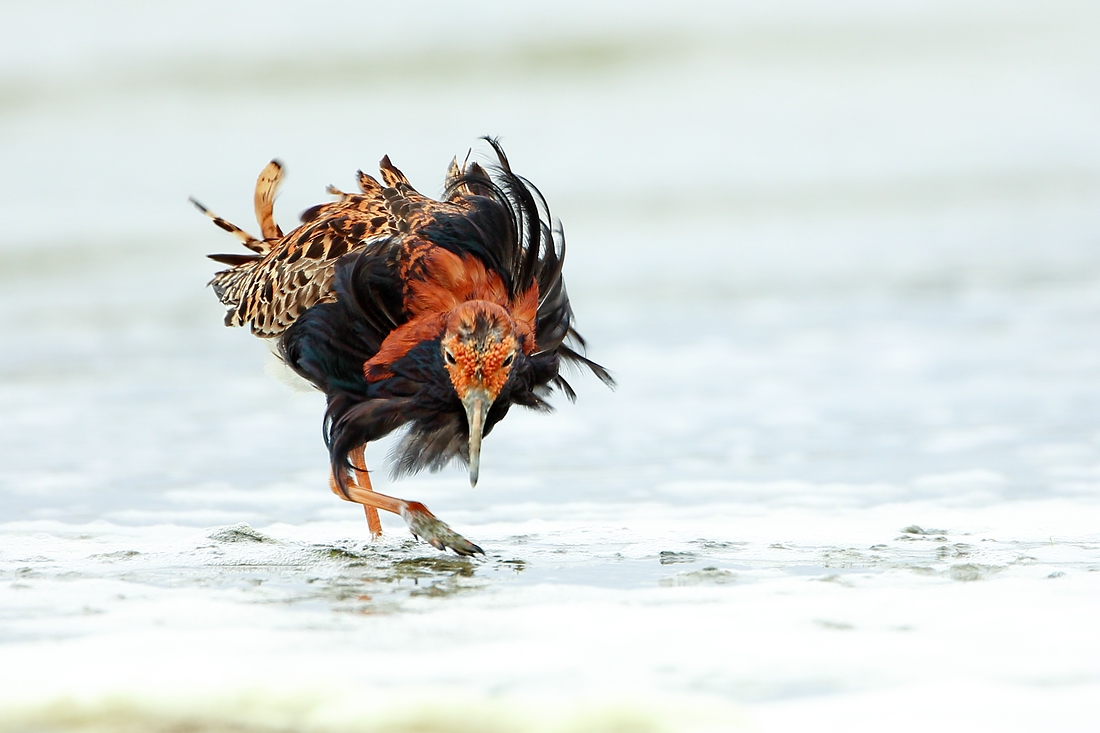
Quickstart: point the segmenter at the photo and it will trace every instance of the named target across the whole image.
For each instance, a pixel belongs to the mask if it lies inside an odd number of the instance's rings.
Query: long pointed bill
[[[469,474],[471,486],[476,486],[479,474],[480,449],[487,414],[491,405],[492,401],[487,389],[475,387],[469,390],[462,401],[466,411],[469,429]]]

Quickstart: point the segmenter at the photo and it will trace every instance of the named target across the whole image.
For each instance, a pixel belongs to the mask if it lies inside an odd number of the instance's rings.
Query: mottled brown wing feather
[[[413,189],[403,174],[391,164],[387,156],[379,163],[385,185],[360,171],[358,175],[360,194],[351,194],[329,187],[329,192],[339,196],[337,201],[315,206],[303,213],[301,226],[278,238],[244,241],[245,245],[264,256],[216,273],[211,283],[220,300],[228,309],[225,321],[227,326],[249,325],[256,336],[271,338],[280,335],[310,306],[335,299],[332,284],[336,261],[345,254],[361,249],[376,238],[414,233],[431,222],[434,213],[448,211],[457,212],[465,209],[465,202],[460,199],[442,202],[425,197]],[[265,235],[276,227],[270,211],[275,189],[281,177],[281,167],[274,161],[261,173],[255,198],[257,215]]]

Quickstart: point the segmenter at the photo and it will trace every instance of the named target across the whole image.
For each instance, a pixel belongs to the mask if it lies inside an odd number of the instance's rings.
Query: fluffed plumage
[[[210,284],[227,309],[226,326],[249,325],[255,335],[276,340],[277,350],[288,366],[327,395],[324,435],[330,452],[334,492],[367,506],[372,532],[379,532],[375,507],[401,514],[414,532],[441,549],[448,547],[464,554],[478,550],[418,504],[373,493],[362,459],[362,446],[400,428],[407,429],[394,451],[393,475],[438,469],[455,460],[469,464],[471,483],[478,481],[480,442],[515,404],[542,411],[551,409],[546,399],[555,388],[574,400],[575,392],[558,371],[564,362],[588,369],[608,385],[614,384],[606,370],[583,356],[584,341],[573,327],[573,316],[562,275],[565,246],[561,230],[552,228],[549,207],[534,185],[514,173],[499,143],[487,138],[499,162],[488,171],[476,163],[450,165],[441,202],[420,195],[386,157],[380,163],[383,183],[359,171],[359,193],[350,194],[328,187],[338,200],[306,210],[300,226],[284,236],[272,216],[274,198],[283,166],[273,160],[259,176],[254,201],[263,239],[257,239],[199,206],[220,227],[236,235],[253,254],[210,256],[232,266],[217,273]]]

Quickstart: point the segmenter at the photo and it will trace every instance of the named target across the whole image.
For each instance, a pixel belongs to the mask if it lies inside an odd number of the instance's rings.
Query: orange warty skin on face
[[[442,341],[443,350],[454,359],[453,365],[445,359],[445,367],[460,399],[465,397],[472,387],[481,387],[486,389],[492,399],[496,399],[508,378],[518,345],[514,334],[515,328],[514,323],[503,308],[495,304],[482,301],[470,301],[449,313],[447,332]],[[481,340],[475,336],[476,323],[479,319],[492,325]]]

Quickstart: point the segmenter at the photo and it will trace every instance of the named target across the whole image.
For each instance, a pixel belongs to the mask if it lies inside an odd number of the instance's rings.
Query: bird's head
[[[516,324],[505,308],[487,301],[468,301],[457,306],[447,315],[441,345],[443,363],[456,393],[465,409],[469,430],[469,465],[471,486],[477,485],[481,442],[489,410],[503,388],[520,353],[521,346]]]

